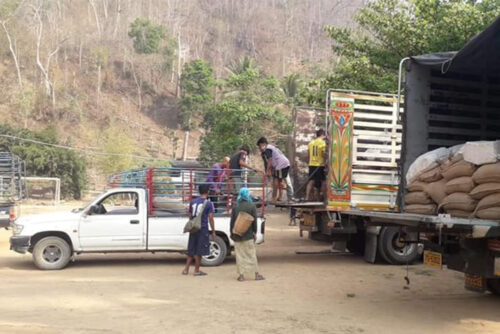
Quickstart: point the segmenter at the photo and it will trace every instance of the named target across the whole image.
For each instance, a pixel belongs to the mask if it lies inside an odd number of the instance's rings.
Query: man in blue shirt
[[[195,261],[195,267],[194,276],[205,276],[207,274],[199,270],[202,255],[203,256],[210,255],[210,245],[208,224],[210,221],[210,225],[212,236],[212,240],[215,240],[214,215],[214,208],[213,203],[208,200],[209,185],[204,184],[199,186],[200,197],[193,199],[190,204],[189,209],[190,219],[202,214],[201,225],[201,230],[195,233],[190,233],[188,244],[188,255],[185,267],[182,273],[184,275],[188,275],[190,266],[193,260]]]

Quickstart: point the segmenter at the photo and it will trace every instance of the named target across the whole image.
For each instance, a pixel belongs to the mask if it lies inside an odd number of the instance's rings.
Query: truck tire
[[[228,251],[227,245],[223,239],[219,236],[215,236],[215,241],[210,241],[210,254],[201,258],[201,265],[206,266],[218,266],[223,263],[227,255]]]
[[[487,288],[491,293],[495,295],[500,296],[500,279],[488,279],[487,282]]]
[[[39,269],[46,270],[59,270],[64,268],[69,262],[71,258],[71,248],[65,240],[59,237],[49,236],[40,240],[34,245],[33,252],[33,259],[35,264]]]
[[[410,264],[417,259],[419,255],[418,248],[418,244],[416,243],[405,244],[399,239],[403,238],[415,241],[417,238],[417,233],[407,233],[401,230],[397,227],[383,227],[380,232],[378,244],[378,251],[382,259],[390,264],[397,265]]]

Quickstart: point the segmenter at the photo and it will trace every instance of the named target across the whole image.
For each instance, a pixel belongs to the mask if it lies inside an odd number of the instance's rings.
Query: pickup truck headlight
[[[24,227],[23,225],[15,224],[17,223],[13,223],[12,222],[11,227],[12,225],[13,235],[17,235],[21,234],[22,231]]]

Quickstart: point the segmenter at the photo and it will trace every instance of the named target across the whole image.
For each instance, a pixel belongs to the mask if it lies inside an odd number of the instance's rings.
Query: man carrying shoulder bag
[[[215,240],[214,213],[214,208],[213,203],[208,200],[209,185],[200,185],[199,188],[200,197],[196,198],[192,200],[189,207],[190,220],[186,225],[185,232],[190,232],[188,244],[188,255],[185,267],[181,274],[188,275],[190,266],[194,258],[195,266],[194,276],[205,276],[207,274],[199,270],[202,256],[210,255],[210,245],[208,224],[210,221],[210,225],[212,233],[212,239]]]

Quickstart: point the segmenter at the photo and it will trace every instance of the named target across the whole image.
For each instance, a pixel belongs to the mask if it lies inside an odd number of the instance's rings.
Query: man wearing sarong
[[[258,265],[255,244],[257,229],[257,210],[250,197],[250,192],[248,188],[241,188],[238,195],[235,207],[232,210],[230,225],[231,233],[234,228],[235,223],[240,212],[245,212],[253,217],[253,221],[248,230],[240,235],[232,233],[231,234],[231,238],[234,242],[238,278],[236,279],[239,281],[244,281],[247,273],[255,273],[255,280],[264,280],[263,276],[258,273]]]
[[[183,275],[188,275],[190,267],[194,259],[195,265],[194,276],[203,276],[208,275],[200,270],[201,257],[206,256],[210,254],[209,223],[212,237],[212,240],[215,241],[214,213],[214,209],[213,205],[208,198],[209,190],[209,185],[203,184],[199,186],[200,196],[192,200],[189,207],[190,220],[199,215],[201,215],[201,230],[198,231],[189,235],[187,257],[185,268],[182,272]]]

